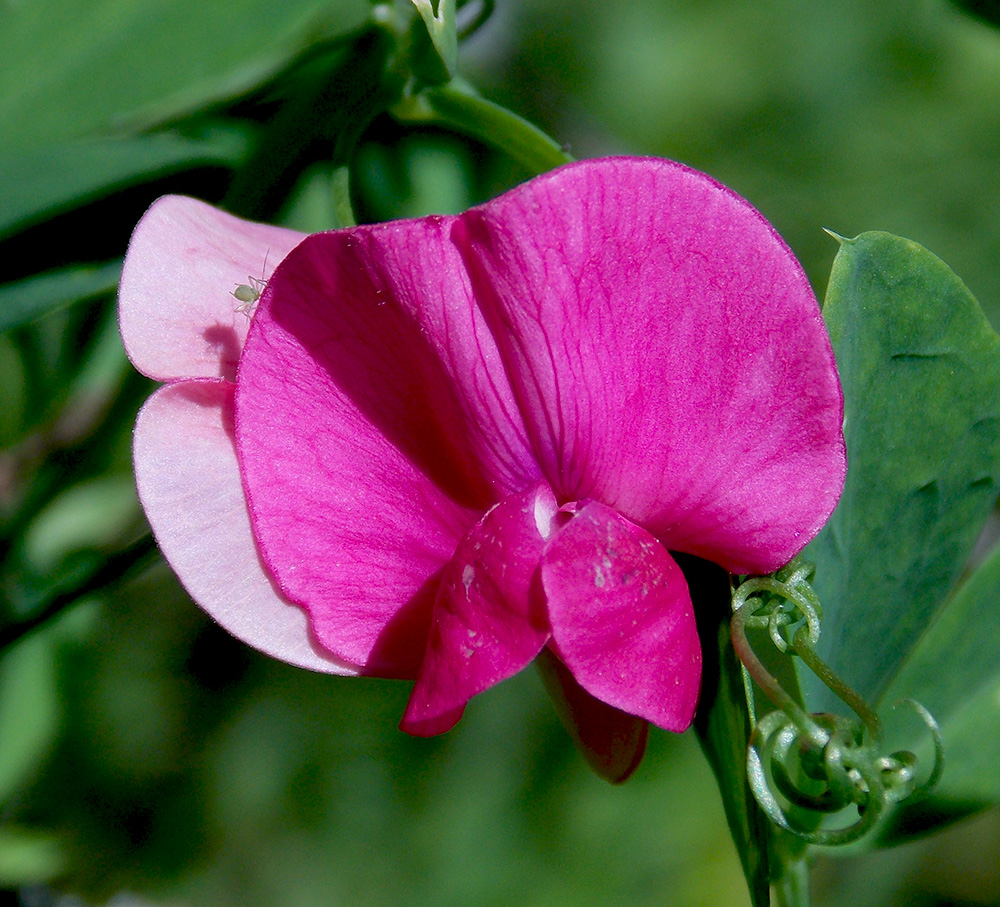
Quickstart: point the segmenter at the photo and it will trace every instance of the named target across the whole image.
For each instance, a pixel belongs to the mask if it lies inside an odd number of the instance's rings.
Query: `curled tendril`
[[[821,660],[813,648],[818,641],[822,608],[809,583],[813,570],[810,564],[797,560],[771,576],[749,578],[733,591],[732,643],[744,667],[744,683],[753,726],[748,748],[747,769],[749,784],[760,807],[775,824],[817,845],[839,845],[854,842],[872,829],[891,804],[928,795],[943,771],[943,748],[938,724],[926,709],[914,700],[905,700],[927,726],[934,741],[935,763],[928,780],[917,786],[917,757],[907,750],[881,755],[881,724],[876,713]],[[765,629],[779,652],[797,655],[855,714],[849,717],[820,713],[809,714],[766,670],[748,642],[747,629]],[[751,677],[777,708],[756,721]],[[839,828],[821,828],[824,817],[855,807],[858,820]]]

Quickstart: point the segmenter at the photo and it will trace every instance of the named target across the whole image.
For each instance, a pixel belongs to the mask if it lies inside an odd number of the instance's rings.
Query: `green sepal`
[[[414,35],[413,58],[411,62],[418,77],[426,83],[434,85],[449,82],[457,73],[456,0],[436,0],[436,11],[432,0],[412,0],[422,20],[426,30]],[[424,35],[429,38],[430,46],[422,39]]]

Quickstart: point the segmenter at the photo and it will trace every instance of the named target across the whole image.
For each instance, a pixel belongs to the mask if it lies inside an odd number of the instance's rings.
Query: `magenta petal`
[[[332,656],[313,641],[305,613],[280,595],[263,568],[255,547],[237,465],[232,426],[233,385],[209,380],[170,385],[151,396],[140,412],[134,434],[134,460],[139,495],[161,551],[193,598],[230,633],[257,649],[292,664],[314,670],[340,674],[356,674],[358,669]]]
[[[240,362],[237,397],[237,430],[240,461],[255,531],[266,562],[286,596],[307,609],[320,642],[347,660],[365,665],[367,672],[413,677],[422,658],[439,574],[468,530],[498,498],[537,482],[538,470],[528,452],[495,347],[471,301],[461,263],[448,237],[450,220],[430,219],[312,236],[297,247],[275,272],[259,307]]]
[[[410,718],[408,711],[400,723],[400,729],[414,736],[427,737],[443,734],[455,726],[461,719],[465,710],[465,702],[462,705],[450,710],[432,713],[428,712],[428,716],[422,719]]]
[[[248,318],[235,310],[240,304],[231,294],[236,286],[268,275],[305,235],[291,230],[244,221],[197,200],[180,196],[163,196],[150,207],[133,232],[123,268],[119,291],[119,315],[121,335],[129,357],[141,372],[157,380],[204,377],[232,379],[249,324]]]
[[[589,502],[552,538],[541,560],[541,578],[547,601],[554,649],[582,687],[603,702],[672,731],[683,731],[693,719],[700,686],[701,654],[690,595],[680,568],[656,539],[603,504]]]
[[[425,736],[442,732],[457,721],[467,700],[521,670],[534,659],[549,637],[545,608],[537,583],[537,567],[557,506],[551,491],[545,484],[508,498],[489,511],[463,539],[444,572],[436,603],[426,653],[401,726],[406,732]]]
[[[624,712],[597,699],[581,687],[567,668],[547,647],[540,654],[536,662],[546,687],[567,730],[593,770],[607,781],[620,784],[628,779],[641,762],[646,748],[649,724],[646,720]]]
[[[457,231],[476,292],[494,332],[544,475],[560,500],[598,499],[658,536],[667,547],[702,556],[735,573],[771,571],[785,563],[816,534],[836,505],[845,476],[841,394],[830,345],[815,298],[797,261],[771,226],[744,200],[706,176],[675,163],[653,159],[612,158],[569,165],[530,182],[462,216]]]

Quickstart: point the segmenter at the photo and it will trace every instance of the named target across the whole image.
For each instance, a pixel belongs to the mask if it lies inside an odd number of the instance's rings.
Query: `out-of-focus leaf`
[[[730,641],[729,624],[729,579],[719,568],[694,558],[676,555],[688,581],[699,624],[699,633],[703,646],[703,673],[701,697],[695,720],[695,728],[703,750],[717,780],[729,827],[741,860],[753,907],[769,907],[769,822],[758,806],[749,786],[747,775],[747,746],[751,731],[740,666]]]
[[[263,130],[251,154],[236,173],[223,201],[224,208],[241,216],[266,221],[283,208],[304,170],[320,160],[336,168],[350,164],[356,143],[373,118],[382,113],[404,88],[405,78],[392,66],[397,47],[389,29],[377,28],[363,32],[350,42],[345,41],[312,55],[288,73],[276,93],[285,100]]]
[[[0,286],[0,333],[63,307],[113,291],[117,285],[123,263],[119,260],[97,265],[83,265],[60,269],[15,282]]]
[[[0,662],[0,804],[7,800],[36,770],[55,736],[59,709],[51,638],[35,636],[5,654]]]
[[[955,5],[967,13],[984,22],[994,26],[1000,28],[1000,0],[951,0]]]
[[[210,165],[235,167],[245,150],[244,137],[231,131],[217,130],[202,139],[193,139],[167,133],[129,138],[69,142],[27,152],[6,155],[0,159],[0,239],[19,230],[127,187],[183,170]]]
[[[24,539],[25,556],[34,570],[41,574],[52,572],[63,558],[76,551],[111,545],[124,534],[137,515],[137,504],[132,476],[108,475],[82,482],[66,490],[45,509],[31,526]]]
[[[9,337],[0,336],[0,450],[6,449],[15,442],[22,428],[26,405],[26,382],[24,365],[19,350]]]
[[[817,564],[815,587],[826,610],[818,651],[865,699],[877,700],[909,654],[957,577],[997,496],[1000,476],[1000,342],[971,293],[942,261],[912,241],[874,231],[843,242],[833,267],[824,311],[842,377],[845,399],[845,430],[849,465],[845,491],[836,512],[805,555]],[[812,708],[833,705],[813,678],[806,677]]]
[[[0,825],[0,885],[11,886],[34,884],[51,880],[65,869],[67,860],[61,843],[54,833]]]
[[[455,214],[475,204],[474,185],[474,167],[467,146],[460,140],[448,135],[411,135],[392,146],[370,143],[363,146],[353,167],[360,193],[366,202],[366,214],[375,220],[386,220],[396,217],[420,217],[429,214]]]
[[[363,24],[371,9],[366,0],[228,0],[222,4],[193,0],[94,0],[70,4],[57,0],[0,4],[0,54],[6,75],[0,83],[0,132],[8,146],[25,149],[84,135],[155,123],[245,91],[274,73],[315,40],[341,35]]]

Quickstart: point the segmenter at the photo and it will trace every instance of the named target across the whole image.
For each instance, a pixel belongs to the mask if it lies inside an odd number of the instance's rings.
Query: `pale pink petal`
[[[413,677],[423,655],[426,633],[440,572],[467,531],[495,501],[536,482],[538,470],[527,451],[496,351],[468,295],[460,261],[448,240],[449,220],[430,219],[313,236],[298,246],[274,274],[254,320],[240,364],[237,397],[237,430],[241,467],[260,550],[284,594],[307,609],[320,642],[346,660],[364,664],[368,672]]]
[[[818,532],[839,498],[845,470],[840,386],[819,308],[801,268],[773,228],[744,200],[702,174],[664,160],[620,158],[580,162],[547,174],[463,215],[454,235],[465,251],[475,290],[496,338],[542,469],[560,500],[597,499],[659,536],[668,547],[698,555],[737,573],[771,571],[786,562]]]
[[[603,504],[588,502],[551,538],[541,560],[541,575],[552,631],[552,647],[583,688],[605,703],[675,732],[686,729],[693,717],[700,687],[701,653],[690,596],[681,569],[656,539]]]
[[[542,485],[506,499],[489,511],[462,540],[443,574],[433,616],[426,653],[401,726],[408,734],[433,735],[449,729],[459,718],[468,699],[520,671],[541,651],[549,636],[545,607],[537,577],[538,562],[558,507],[549,487]]]
[[[265,572],[254,543],[237,465],[232,426],[233,386],[223,381],[206,380],[179,383],[163,388],[151,396],[139,413],[134,436],[135,471],[140,499],[160,549],[192,597],[231,634],[263,652],[290,663],[313,670],[341,674],[357,674],[357,669],[326,652],[313,640],[305,613],[282,597]]]
[[[151,206],[134,230],[124,264],[119,289],[119,325],[126,350],[136,369],[159,381],[200,377],[233,379],[249,322],[232,293],[236,286],[265,278],[304,236],[296,231],[241,220],[201,201],[181,196],[164,196]]]

